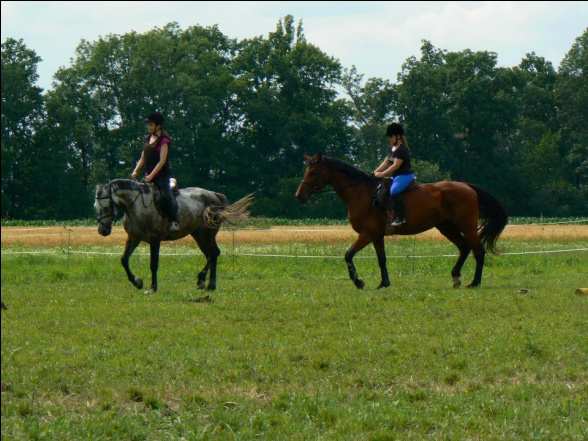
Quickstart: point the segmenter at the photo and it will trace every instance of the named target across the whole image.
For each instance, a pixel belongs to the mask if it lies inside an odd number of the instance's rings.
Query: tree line
[[[229,38],[216,27],[193,26],[182,30],[175,22],[148,32],[108,35],[95,41],[80,41],[71,64],[56,71],[51,89],[43,91],[36,85],[39,56],[21,40],[7,38],[2,44],[1,67],[2,219],[71,219],[91,216],[94,184],[129,175],[142,147],[145,131],[144,116],[157,109],[167,117],[166,127],[172,136],[171,164],[181,186],[200,186],[226,193],[232,200],[247,192],[256,192],[255,215],[291,217],[344,217],[345,209],[334,195],[320,194],[311,205],[300,207],[292,197],[303,171],[302,153],[324,152],[371,171],[386,154],[385,124],[397,119],[405,124],[418,178],[422,182],[449,179],[468,181],[484,187],[502,200],[512,215],[587,216],[588,210],[588,28],[576,39],[558,68],[536,53],[528,53],[516,67],[498,67],[495,51],[445,51],[423,40],[420,55],[407,58],[396,81],[378,78],[365,79],[354,67],[348,69],[305,38],[302,23],[287,15],[269,35],[240,40]]]

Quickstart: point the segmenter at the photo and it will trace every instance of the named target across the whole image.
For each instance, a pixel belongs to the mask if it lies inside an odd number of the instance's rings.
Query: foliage
[[[397,119],[405,123],[417,173],[423,182],[449,178],[477,183],[498,197],[513,215],[586,216],[588,177],[588,29],[577,38],[558,69],[538,54],[528,53],[517,67],[497,67],[497,53],[486,51],[445,51],[424,40],[419,55],[406,60],[396,82],[378,78],[364,78],[355,67],[348,69],[306,39],[302,23],[286,15],[269,35],[243,40],[230,39],[216,27],[193,26],[183,29],[174,23],[142,33],[111,34],[94,41],[81,41],[71,64],[57,71],[52,89],[43,92],[35,85],[40,58],[21,41],[8,38],[2,45],[2,219],[70,219],[90,217],[94,184],[129,174],[142,149],[145,116],[154,109],[164,112],[172,137],[171,164],[181,186],[202,186],[226,193],[231,200],[253,191],[258,196],[253,213],[260,216],[344,218],[345,210],[332,194],[318,195],[311,204],[301,207],[291,198],[302,175],[302,154],[321,151],[351,162],[369,172],[379,164],[389,148],[383,135],[386,124]]]

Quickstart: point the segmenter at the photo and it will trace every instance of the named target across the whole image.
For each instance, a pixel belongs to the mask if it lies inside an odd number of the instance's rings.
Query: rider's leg
[[[163,177],[156,180],[156,184],[160,190],[161,200],[161,208],[165,215],[173,223],[169,226],[171,230],[175,230],[179,229],[178,209],[176,200],[172,190],[169,184],[169,177]]]
[[[402,193],[415,179],[414,173],[409,175],[400,175],[395,177],[390,188],[390,194],[392,206],[394,210],[395,218],[392,222],[393,226],[404,224],[406,222],[405,215],[405,207]]]

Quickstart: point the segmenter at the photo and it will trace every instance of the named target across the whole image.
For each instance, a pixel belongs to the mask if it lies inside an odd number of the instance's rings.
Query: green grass
[[[588,285],[588,253],[489,257],[481,290],[451,289],[450,271],[454,258],[389,259],[393,287],[383,291],[373,290],[380,280],[375,259],[358,259],[355,264],[368,289],[358,292],[347,278],[343,260],[242,257],[220,257],[219,287],[211,304],[192,302],[203,293],[195,290],[197,272],[204,263],[201,257],[161,257],[160,293],[147,297],[128,283],[117,258],[55,255],[2,255],[2,297],[9,309],[2,312],[2,439],[115,440],[235,439],[332,440],[586,440],[588,435],[588,298],[574,295],[575,288]],[[390,255],[453,253],[445,242],[404,241],[387,244]],[[587,247],[586,241],[554,243],[512,241],[501,243],[504,251]],[[270,248],[275,253],[341,254],[346,246],[316,247],[302,243]],[[134,271],[148,282],[148,257],[138,256],[131,261]],[[472,278],[473,262],[464,269],[464,283]],[[360,255],[374,255],[370,248]]]

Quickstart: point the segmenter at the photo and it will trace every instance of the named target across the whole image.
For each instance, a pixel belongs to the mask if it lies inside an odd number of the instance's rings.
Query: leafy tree
[[[588,89],[588,27],[582,35],[578,37],[564,58],[559,68],[555,89],[555,97],[558,109],[558,120],[562,134],[562,149],[566,159],[567,174],[577,187],[581,185],[588,185]]]
[[[42,185],[44,176],[37,174],[39,167],[34,140],[36,129],[43,114],[43,100],[40,87],[34,86],[38,78],[37,66],[41,59],[34,51],[26,47],[23,41],[9,38],[1,45],[1,85],[2,95],[1,128],[2,172],[2,217],[19,217],[30,216],[34,208],[30,202],[36,191],[36,187]]]
[[[267,38],[259,37],[240,42],[234,64],[234,73],[238,86],[234,102],[236,109],[241,116],[238,134],[240,145],[240,157],[246,160],[246,167],[240,162],[226,164],[231,173],[242,178],[241,182],[248,188],[257,192],[260,199],[256,207],[263,207],[263,198],[268,198],[267,204],[275,203],[275,197],[283,185],[288,186],[292,176],[301,176],[303,153],[320,151],[337,156],[344,157],[351,139],[351,133],[346,124],[349,111],[343,100],[337,98],[336,85],[340,82],[341,70],[339,63],[306,40],[301,23],[295,26],[293,16],[286,16]],[[290,206],[296,202],[290,199]],[[284,207],[287,213],[291,207]]]

